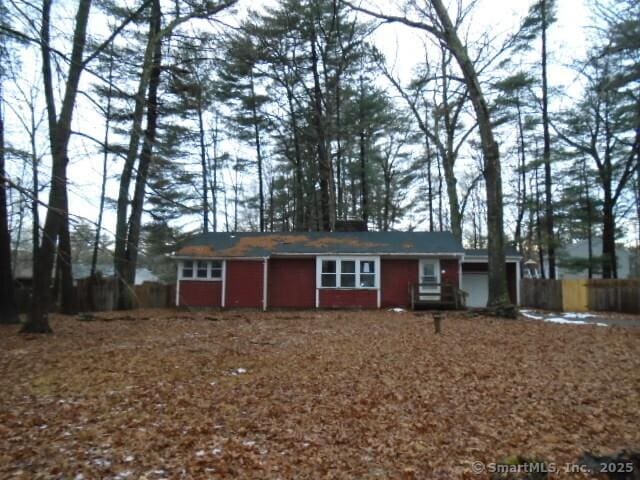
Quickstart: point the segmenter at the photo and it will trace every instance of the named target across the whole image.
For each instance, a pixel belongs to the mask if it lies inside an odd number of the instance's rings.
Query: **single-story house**
[[[411,304],[411,288],[415,287],[422,294],[438,294],[445,285],[468,290],[467,307],[485,307],[488,292],[486,251],[468,251],[448,232],[296,232],[292,233],[207,233],[194,236],[182,243],[173,256],[178,263],[176,306],[235,308],[409,308]],[[507,256],[508,281],[512,302],[519,302],[519,257]]]

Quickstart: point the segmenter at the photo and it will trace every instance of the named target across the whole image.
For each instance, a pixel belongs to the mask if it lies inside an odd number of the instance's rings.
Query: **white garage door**
[[[463,273],[462,280],[462,290],[468,293],[466,301],[467,307],[478,308],[482,308],[486,307],[488,299],[488,273]]]

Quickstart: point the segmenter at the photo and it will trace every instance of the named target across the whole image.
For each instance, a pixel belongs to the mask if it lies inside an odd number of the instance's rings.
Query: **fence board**
[[[522,279],[521,284],[521,300],[522,306],[534,308],[539,308],[547,310],[562,310],[562,305],[563,299],[562,295],[563,291],[560,280],[540,279]]]
[[[640,279],[593,279],[588,281],[589,303],[589,309],[596,311],[612,311],[624,313],[640,313]]]
[[[583,312],[589,310],[589,298],[587,281],[583,279],[565,279],[561,281],[562,283],[562,305],[564,311]]]
[[[78,311],[110,311],[115,309],[116,303],[117,282],[115,277],[97,277],[93,286],[93,291],[91,291],[91,281],[89,278],[78,280],[76,287],[76,296],[78,300]],[[146,282],[141,285],[134,286],[134,306],[137,308],[163,308],[175,306],[175,285],[167,285],[156,282]]]

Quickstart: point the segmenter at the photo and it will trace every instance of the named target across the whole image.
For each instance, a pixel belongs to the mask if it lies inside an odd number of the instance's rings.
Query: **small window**
[[[221,279],[222,277],[222,262],[220,261],[212,261],[211,264],[211,278],[214,279]]]
[[[182,271],[182,277],[185,278],[192,278],[194,273],[193,266],[194,262],[192,261],[185,261],[183,262]]]
[[[432,263],[424,262],[422,265],[422,269],[421,284],[437,284],[436,264]]]
[[[375,287],[375,261],[360,261],[360,287],[364,288],[368,288]]]
[[[208,276],[208,262],[204,261],[198,261],[197,264],[197,277],[206,279]]]
[[[321,283],[321,287],[336,287],[336,260],[322,260]]]
[[[345,287],[347,288],[356,286],[356,262],[352,260],[342,260],[341,263],[341,280],[340,278],[341,287]]]

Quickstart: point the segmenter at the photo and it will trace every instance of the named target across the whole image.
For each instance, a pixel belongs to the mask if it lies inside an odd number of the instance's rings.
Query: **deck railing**
[[[460,289],[456,286],[448,283],[438,284],[428,283],[430,284],[420,283],[409,285],[411,304],[411,308],[415,310],[417,308],[427,308],[431,307],[436,308],[451,308],[458,309],[465,308],[467,292]]]

